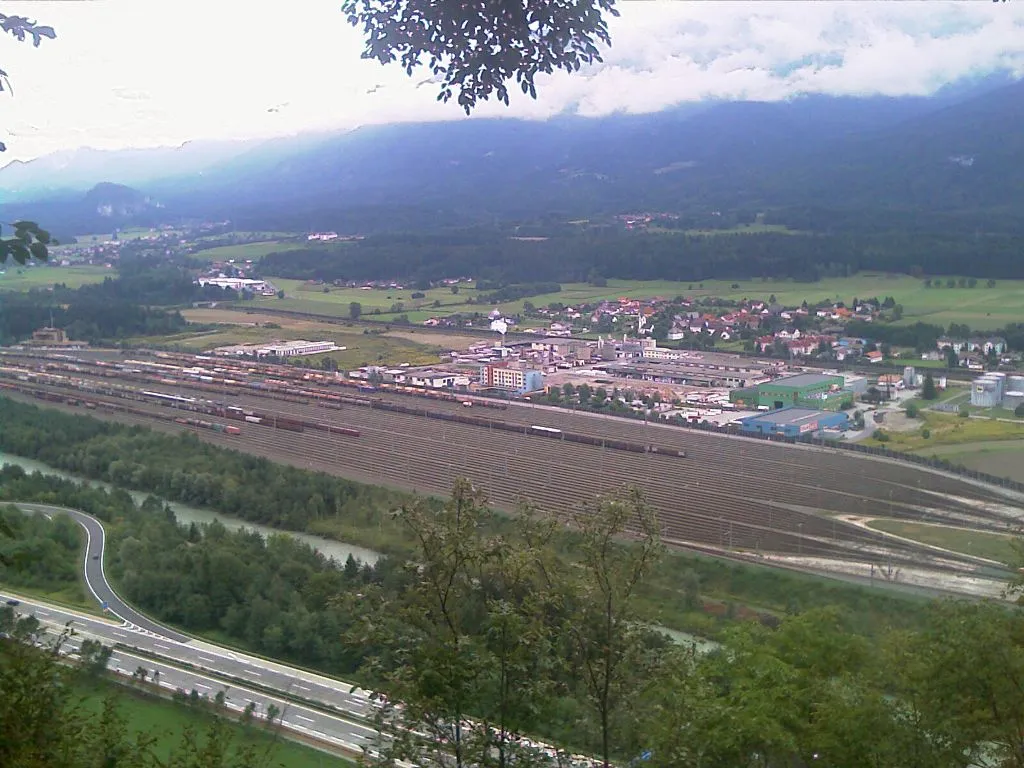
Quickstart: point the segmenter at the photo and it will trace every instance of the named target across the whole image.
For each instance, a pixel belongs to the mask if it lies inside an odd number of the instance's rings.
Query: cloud
[[[334,1],[298,0],[277,7],[240,0],[108,0],[103,3],[35,2],[31,13],[57,29],[58,37],[37,49],[0,39],[0,56],[17,89],[15,99],[0,97],[0,128],[16,135],[4,160],[85,145],[101,148],[167,145],[198,138],[239,139],[402,121],[466,119],[456,104],[438,104],[434,86],[415,87],[429,72],[406,76],[402,68],[362,60],[360,33],[348,26]],[[621,18],[611,21],[613,43],[601,63],[573,75],[558,73],[538,79],[538,101],[514,94],[511,108],[491,103],[478,108],[477,117],[514,116],[539,120],[568,111],[593,116],[619,111],[641,113],[706,99],[778,100],[805,93],[923,95],[960,78],[1002,70],[1024,75],[1024,4],[1010,3],[667,2],[620,2]]]

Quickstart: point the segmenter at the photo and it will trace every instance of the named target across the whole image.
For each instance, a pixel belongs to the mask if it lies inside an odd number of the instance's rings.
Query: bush
[[[961,418],[969,418],[969,411],[967,406],[963,405],[959,407],[958,416]]]
[[[921,433],[922,437],[925,439],[929,439],[931,436],[930,429],[926,428],[924,428]]]
[[[873,438],[878,441],[883,443],[888,442],[890,438],[888,434],[882,430],[880,429],[874,431]]]
[[[906,407],[905,411],[907,418],[917,418],[919,415],[919,410],[916,404],[910,402]]]
[[[1020,403],[1014,410],[1014,415],[1018,417],[1024,418],[1024,403]]]

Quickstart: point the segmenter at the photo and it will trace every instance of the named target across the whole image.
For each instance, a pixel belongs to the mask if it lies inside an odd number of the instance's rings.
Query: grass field
[[[131,734],[146,733],[155,737],[154,752],[167,765],[170,761],[172,752],[179,743],[185,727],[192,727],[201,739],[213,716],[186,705],[139,693],[112,682],[100,681],[92,684],[82,684],[77,691],[81,698],[84,712],[99,714],[102,710],[104,698],[114,692],[121,700],[120,711],[125,718],[127,728]],[[239,723],[230,723],[229,732],[233,745],[252,747],[264,754],[269,750],[270,764],[284,768],[340,768],[354,764],[304,745],[273,736],[258,726],[245,727]]]
[[[221,261],[234,260],[238,261],[255,260],[274,252],[294,250],[307,247],[304,242],[271,240],[265,241],[223,246],[202,250],[191,254],[192,258],[205,261]]]
[[[0,274],[0,291],[25,291],[35,288],[51,287],[56,283],[62,283],[73,289],[83,285],[102,282],[105,277],[116,277],[116,271],[98,266],[73,266],[69,267],[47,266],[22,267],[14,263],[7,263]]]
[[[925,411],[921,413],[921,427],[913,431],[895,432],[888,432],[882,424],[881,429],[889,434],[889,440],[883,444],[872,438],[864,444],[876,446],[884,445],[893,450],[913,452],[929,456],[937,452],[933,449],[938,446],[957,446],[965,444],[985,443],[989,444],[1000,441],[1017,441],[1024,440],[1024,422],[1006,422],[993,419],[961,418],[956,415]],[[929,429],[930,436],[926,439],[923,434],[923,429]]]
[[[937,447],[932,449],[923,449],[916,452],[922,455],[935,456],[959,464],[971,469],[1024,482],[1024,439],[970,443]]]
[[[871,528],[935,546],[1008,564],[1016,563],[1018,556],[1012,545],[1013,540],[1011,536],[922,523],[913,523],[887,519],[875,519],[868,524]]]
[[[397,332],[393,335],[377,334],[365,334],[355,328],[348,330],[333,324],[215,310],[183,310],[183,315],[191,321],[199,323],[234,322],[260,323],[260,325],[222,325],[219,329],[204,333],[187,333],[164,337],[151,337],[135,340],[141,344],[175,345],[187,350],[204,351],[221,346],[294,339],[329,340],[347,348],[322,355],[333,358],[343,370],[370,364],[398,365],[402,363],[413,365],[426,365],[437,363],[439,355],[451,340],[424,334],[422,341],[413,340],[409,332]],[[312,356],[306,359],[315,361],[323,356]],[[280,327],[265,327],[267,322]]]
[[[569,306],[625,296],[635,298],[690,296],[715,296],[724,298],[768,300],[773,294],[779,302],[788,305],[824,300],[849,302],[855,297],[893,296],[904,308],[903,324],[921,321],[945,326],[952,322],[965,323],[978,330],[995,329],[1024,317],[1024,281],[998,281],[994,289],[985,288],[983,281],[977,288],[925,288],[922,280],[903,275],[861,274],[853,277],[828,279],[815,283],[758,280],[686,282],[609,280],[606,287],[595,287],[585,283],[562,284],[562,291],[498,305],[506,314],[520,311],[525,300],[539,307],[556,301]],[[402,301],[405,313],[424,312],[427,316],[486,310],[493,307],[478,304],[466,304],[466,299],[480,295],[476,290],[462,286],[458,295],[452,295],[448,288],[428,290],[424,299],[411,300],[412,289],[381,291],[330,287],[326,294],[320,286],[305,285],[302,281],[272,278],[275,284],[286,292],[286,300],[261,299],[284,308],[333,316],[347,316],[349,302],[358,301],[368,316],[375,308],[381,311],[380,319],[389,319],[391,304]],[[440,302],[440,307],[432,307],[435,300]]]

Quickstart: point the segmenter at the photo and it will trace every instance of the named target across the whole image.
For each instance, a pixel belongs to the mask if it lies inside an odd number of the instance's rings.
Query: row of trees
[[[39,460],[56,468],[191,505],[210,508],[253,522],[299,531],[310,529],[330,519],[359,521],[376,526],[385,514],[408,498],[402,494],[276,463],[263,458],[211,446],[187,431],[171,437],[142,427],[132,427],[30,406],[4,398],[0,400],[0,450]]]
[[[958,275],[967,267],[978,278],[1006,279],[1024,277],[1018,258],[1024,238],[1010,235],[923,234],[912,237],[903,233],[848,234],[758,234],[698,236],[684,234],[630,233],[608,229],[533,241],[513,240],[501,231],[477,230],[439,235],[377,235],[339,247],[321,247],[269,254],[262,262],[263,272],[296,279],[363,280],[400,277],[424,285],[457,275],[473,275],[482,280],[499,283],[582,282],[594,277],[651,280],[698,281],[708,279],[786,278],[806,282],[868,270],[936,275]]]

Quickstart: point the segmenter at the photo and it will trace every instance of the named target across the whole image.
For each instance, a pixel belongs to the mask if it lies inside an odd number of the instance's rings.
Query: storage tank
[[[971,386],[971,405],[979,407],[995,407],[999,405],[1002,399],[1001,394],[1001,381],[995,378],[986,376],[975,379]]]
[[[1022,404],[1024,404],[1024,391],[1016,390],[1010,390],[1005,393],[1002,403],[1002,406],[1007,409],[1012,411]]]
[[[914,366],[905,366],[903,374],[903,383],[906,388],[910,389],[915,387],[916,381],[916,374]]]
[[[1024,375],[1011,374],[1006,377],[1006,385],[1007,395],[1011,391],[1020,392],[1024,392]]]

